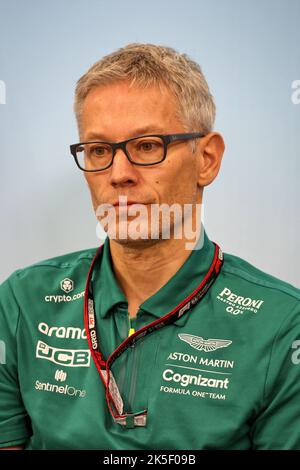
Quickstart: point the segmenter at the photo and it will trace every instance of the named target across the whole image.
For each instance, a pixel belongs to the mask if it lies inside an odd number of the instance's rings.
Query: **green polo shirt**
[[[0,287],[0,446],[4,447],[23,443],[29,449],[300,449],[300,291],[260,271],[238,257],[226,254],[220,275],[203,299],[174,323],[150,334],[128,349],[113,364],[112,369],[124,402],[125,411],[132,412],[148,409],[147,425],[143,427],[126,428],[114,422],[107,407],[104,388],[88,349],[83,320],[83,297],[87,273],[96,249],[89,249],[44,261],[13,273]],[[172,310],[200,284],[212,263],[214,246],[205,234],[202,248],[192,252],[178,272],[154,295],[141,304],[136,317],[130,322],[125,298],[113,274],[108,239],[104,244],[102,257],[96,265],[93,277],[97,326],[102,351],[106,359],[128,335],[130,326],[137,330]]]

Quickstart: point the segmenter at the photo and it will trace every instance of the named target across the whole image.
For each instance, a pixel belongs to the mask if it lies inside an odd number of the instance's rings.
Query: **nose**
[[[126,155],[123,150],[119,148],[115,153],[112,165],[110,168],[110,183],[114,186],[128,186],[135,185],[138,180],[138,174],[137,167],[129,161]]]

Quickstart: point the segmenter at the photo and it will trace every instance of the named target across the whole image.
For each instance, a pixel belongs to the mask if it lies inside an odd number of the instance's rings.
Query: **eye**
[[[160,145],[159,142],[146,140],[146,141],[139,142],[139,143],[138,147],[140,151],[147,152],[151,152],[157,150]]]
[[[111,153],[111,150],[109,146],[101,145],[90,146],[89,152],[90,156],[98,157],[102,157],[106,156]]]

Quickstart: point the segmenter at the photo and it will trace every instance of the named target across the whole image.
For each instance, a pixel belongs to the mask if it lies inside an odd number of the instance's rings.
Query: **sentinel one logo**
[[[209,352],[214,351],[220,348],[228,347],[232,342],[231,340],[215,339],[209,339],[205,340],[201,337],[189,334],[178,334],[179,337],[182,341],[186,342],[192,347],[200,351],[202,351]]]
[[[74,288],[74,281],[68,278],[66,278],[62,280],[60,284],[62,290],[66,292],[67,293],[71,292]]]
[[[174,372],[172,369],[166,369],[163,373],[163,379],[168,382],[173,381],[171,382],[180,383],[181,387],[186,387],[189,385],[197,385],[202,387],[221,388],[228,389],[229,379],[227,378],[223,379],[219,379],[203,377],[201,374],[196,375],[182,374]]]
[[[41,322],[38,326],[38,330],[45,335],[50,336],[54,336],[58,338],[77,339],[87,339],[85,329],[81,329],[77,327],[65,327],[63,326],[59,327],[55,326],[51,327],[46,323],[45,322]]]
[[[67,385],[52,384],[48,382],[41,382],[38,380],[36,380],[35,385],[35,389],[38,391],[44,391],[66,395],[70,397],[75,397],[84,398],[86,395],[86,390],[77,389],[73,386],[66,384]]]
[[[67,373],[62,370],[58,370],[58,368],[55,373],[55,377],[54,375],[56,381],[61,381],[61,382],[65,381],[67,377]]]
[[[228,304],[226,311],[234,315],[243,314],[246,310],[256,314],[264,302],[264,300],[241,296],[234,293],[228,288],[225,287],[222,292],[217,295],[218,300]]]
[[[38,341],[36,349],[36,357],[40,359],[44,359],[54,363],[60,365],[67,367],[89,367],[90,363],[90,350],[83,350],[61,349],[52,347],[41,341]]]

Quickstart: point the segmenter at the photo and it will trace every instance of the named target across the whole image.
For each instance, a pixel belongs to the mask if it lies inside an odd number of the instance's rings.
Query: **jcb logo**
[[[36,357],[38,358],[45,359],[57,364],[67,367],[89,367],[90,363],[90,350],[80,350],[64,349],[60,349],[52,347],[41,341],[38,341],[36,351]]]

